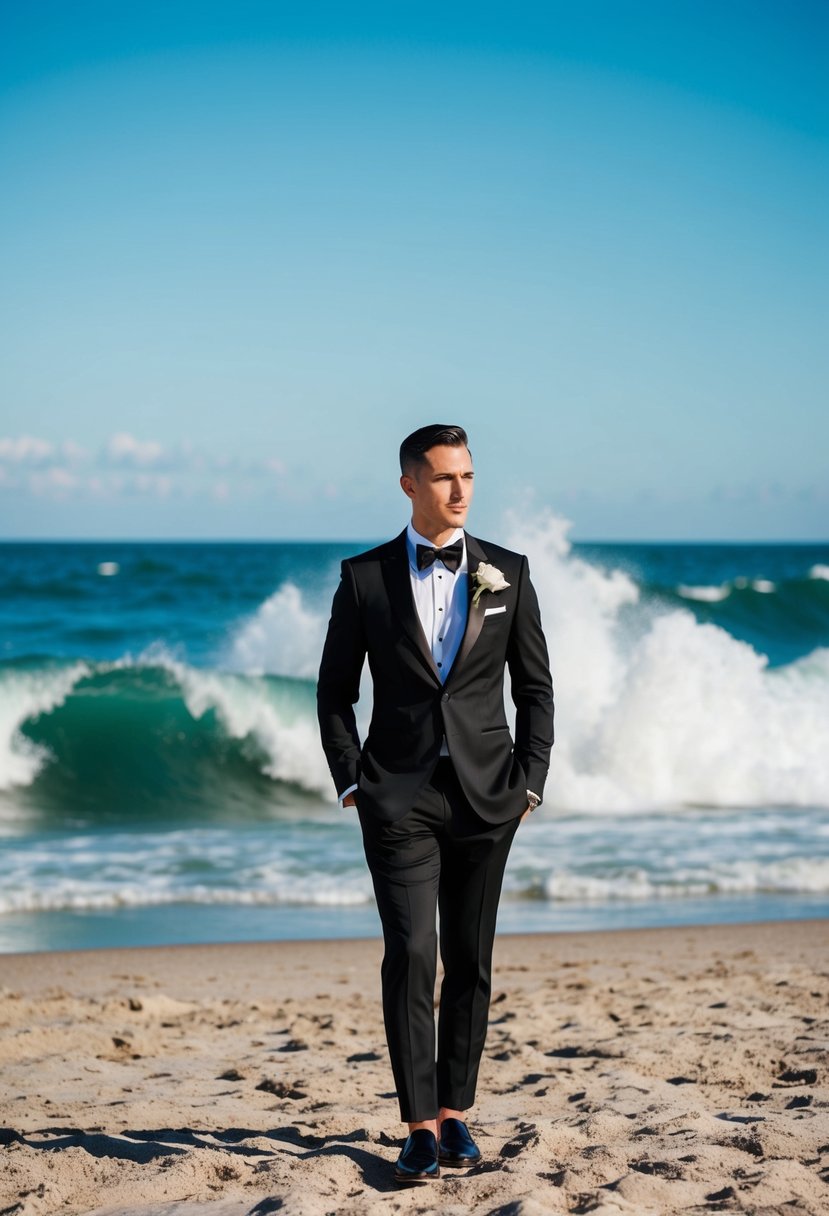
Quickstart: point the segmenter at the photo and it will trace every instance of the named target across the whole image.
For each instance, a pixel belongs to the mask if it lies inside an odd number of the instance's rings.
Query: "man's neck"
[[[458,535],[463,532],[462,528],[455,527],[443,529],[436,533],[417,525],[413,518],[410,525],[412,529],[436,548],[443,547],[446,543],[450,542]]]

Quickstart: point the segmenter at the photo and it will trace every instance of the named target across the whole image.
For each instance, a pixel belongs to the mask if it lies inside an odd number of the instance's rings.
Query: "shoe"
[[[465,1123],[459,1119],[450,1117],[443,1120],[440,1127],[440,1140],[438,1148],[438,1159],[441,1164],[450,1165],[470,1165],[481,1159],[481,1153],[471,1136]]]
[[[394,1180],[400,1183],[412,1183],[427,1182],[440,1177],[437,1141],[433,1132],[426,1128],[419,1128],[410,1132],[394,1168]]]

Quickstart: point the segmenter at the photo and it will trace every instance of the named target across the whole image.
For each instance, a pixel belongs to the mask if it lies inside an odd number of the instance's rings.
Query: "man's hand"
[[[522,814],[520,822],[521,822],[541,804],[541,799],[533,790],[527,789],[528,805],[526,811]]]
[[[353,791],[345,796],[342,803],[343,807],[355,807],[356,803]]]

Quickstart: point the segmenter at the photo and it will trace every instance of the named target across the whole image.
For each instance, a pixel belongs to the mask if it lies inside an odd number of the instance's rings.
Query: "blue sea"
[[[355,812],[338,808],[318,740],[314,706],[317,663],[341,558],[377,542],[371,538],[350,543],[9,542],[0,544],[0,951],[14,951],[215,941],[376,935],[379,927]],[[499,918],[501,932],[760,920],[826,915],[829,910],[829,544],[578,544],[568,540],[569,523],[548,513],[517,537],[507,524],[493,539],[528,553],[549,642],[557,703],[557,736],[544,804],[519,830],[509,862]],[[365,681],[357,716],[365,729],[372,697]]]

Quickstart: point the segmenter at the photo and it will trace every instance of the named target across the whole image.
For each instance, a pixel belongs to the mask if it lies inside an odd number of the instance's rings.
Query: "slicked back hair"
[[[437,445],[468,447],[468,439],[466,431],[461,426],[441,424],[431,424],[418,429],[404,439],[400,448],[400,467],[403,474],[411,473],[415,467],[425,465],[427,452]]]

